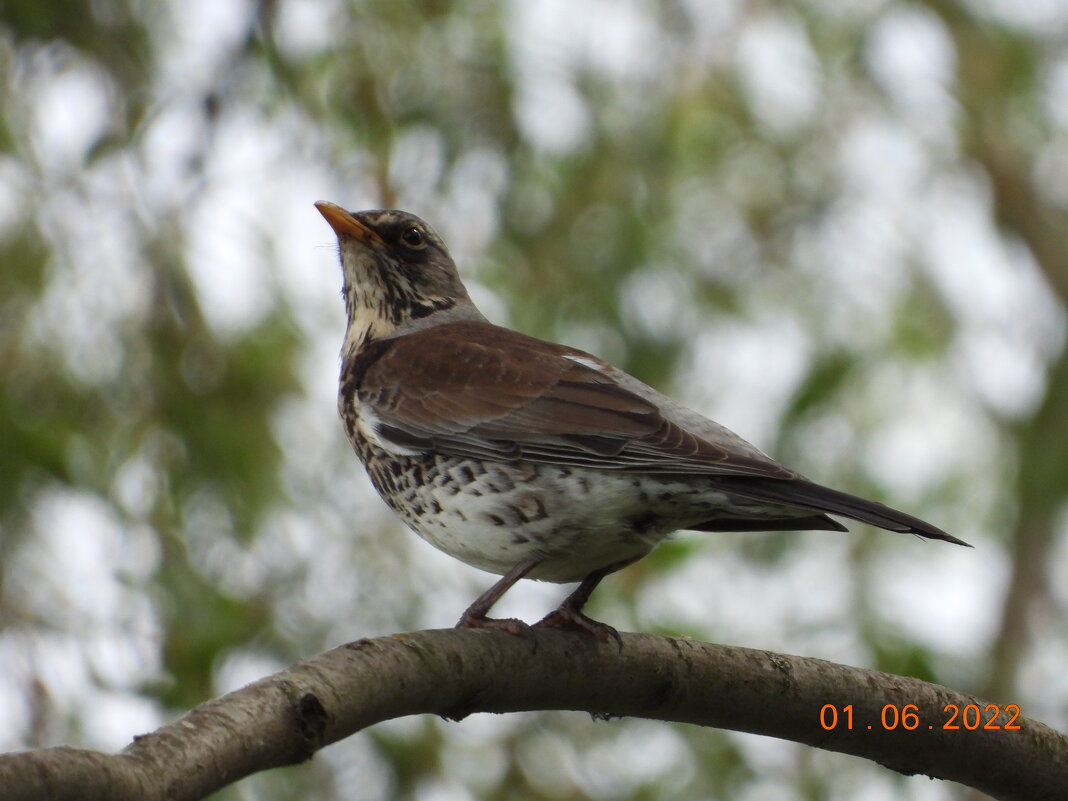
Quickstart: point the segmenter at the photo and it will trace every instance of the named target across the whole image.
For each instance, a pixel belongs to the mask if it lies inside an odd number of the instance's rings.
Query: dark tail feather
[[[829,517],[823,514],[806,517],[772,518],[767,519],[753,518],[717,518],[697,525],[689,526],[689,530],[713,532],[739,532],[758,531],[762,532],[779,531],[808,531],[812,530],[849,531],[846,527]]]
[[[925,538],[940,540],[968,547],[967,543],[922,520],[879,503],[825,487],[803,479],[768,479],[740,476],[719,478],[716,482],[726,490],[744,497],[775,502],[808,510],[836,514],[892,531],[916,534]]]

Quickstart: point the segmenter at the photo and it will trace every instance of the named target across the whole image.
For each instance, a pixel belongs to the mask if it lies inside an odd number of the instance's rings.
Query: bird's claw
[[[621,651],[623,646],[621,636],[615,628],[605,623],[593,619],[578,611],[573,610],[565,606],[562,606],[534,624],[534,628],[566,628],[577,629],[587,632],[603,643],[614,640]]]
[[[532,640],[534,634],[531,626],[523,621],[515,618],[491,618],[484,615],[470,614],[466,611],[457,623],[455,628],[481,628],[501,630],[513,635]]]

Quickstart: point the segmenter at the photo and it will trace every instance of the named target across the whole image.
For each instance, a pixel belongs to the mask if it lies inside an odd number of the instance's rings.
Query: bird
[[[476,308],[441,237],[418,216],[392,208],[352,212],[324,200],[314,204],[338,238],[347,324],[341,351],[338,408],[347,436],[381,498],[418,535],[448,555],[501,577],[466,609],[456,625],[461,628],[494,628],[529,637],[532,627],[516,618],[490,618],[491,607],[521,578],[579,584],[557,608],[533,626],[574,628],[622,643],[616,629],[584,614],[583,608],[602,578],[644,557],[676,531],[733,532],[789,530],[848,530],[830,514],[888,530],[968,546],[965,542],[925,521],[876,502],[819,485],[777,462],[734,433],[591,354],[493,324]]]

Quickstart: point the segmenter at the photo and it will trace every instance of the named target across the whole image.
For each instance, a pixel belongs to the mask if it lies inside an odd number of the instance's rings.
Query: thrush
[[[576,626],[603,638],[616,630],[583,614],[582,608],[603,577],[645,556],[677,529],[717,532],[789,530],[848,530],[829,515],[836,515],[892,531],[967,545],[935,526],[885,505],[816,484],[778,463],[728,429],[679,404],[634,377],[584,351],[537,339],[491,323],[475,307],[441,238],[419,217],[397,210],[348,211],[322,200],[315,205],[338,236],[347,322],[342,352],[338,405],[347,435],[381,497],[408,526],[437,548],[470,565],[503,576],[462,614],[458,627],[498,627],[516,633],[530,632],[520,620],[488,618],[492,605],[522,577],[579,585],[539,626]]]

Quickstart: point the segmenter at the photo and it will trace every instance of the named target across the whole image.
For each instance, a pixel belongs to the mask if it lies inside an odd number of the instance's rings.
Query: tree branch
[[[668,720],[762,734],[871,759],[895,771],[957,781],[1004,800],[1063,797],[1068,783],[1068,738],[1043,724],[1018,717],[1019,730],[968,730],[958,715],[956,731],[945,729],[947,704],[988,706],[979,699],[918,680],[801,657],[645,634],[624,634],[622,649],[573,632],[539,629],[531,640],[492,630],[434,630],[359,641],[325,653],[196,708],[176,722],[138,738],[118,755],[62,747],[0,756],[0,786],[9,801],[138,801],[199,799],[251,773],[306,760],[323,747],[380,721],[427,712],[458,721],[471,713],[561,709]],[[837,726],[827,731],[820,724],[821,708],[829,704],[838,710]],[[906,730],[902,713],[906,704],[915,704],[918,728]],[[1009,720],[1003,712],[990,724],[1004,726]],[[847,729],[846,706],[852,706],[852,730]]]

